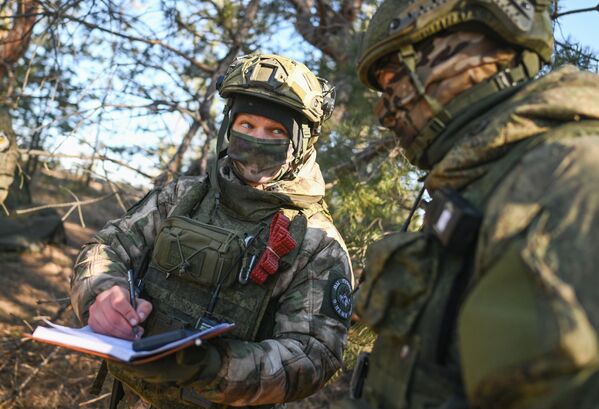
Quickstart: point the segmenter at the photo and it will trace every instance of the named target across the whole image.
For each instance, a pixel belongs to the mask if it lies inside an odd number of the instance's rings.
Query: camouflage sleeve
[[[145,249],[152,243],[162,220],[166,217],[179,195],[183,194],[193,183],[197,183],[198,178],[183,178],[168,185],[162,189],[151,190],[147,195],[131,208],[119,219],[109,221],[101,230],[97,232],[92,241],[84,245],[76,261],[71,281],[71,302],[75,313],[81,322],[87,322],[88,309],[99,293],[116,285],[127,287],[126,273],[128,269],[140,262]]]
[[[470,293],[462,309],[459,323],[460,345],[466,391],[471,402],[482,409],[499,408],[529,408],[544,409],[596,407],[599,387],[599,347],[597,336],[599,325],[599,300],[596,293],[599,283],[599,253],[596,248],[599,238],[599,129],[593,135],[582,127],[576,128],[579,137],[546,144],[528,153],[506,182],[500,186],[485,217],[492,220],[493,228],[483,228],[483,244],[482,277]]]
[[[333,286],[337,285],[338,294],[344,293],[339,285],[351,292],[352,276],[348,253],[338,233],[329,221],[318,215],[311,219],[299,256],[290,269],[281,273],[274,295],[278,298],[278,308],[276,314],[273,338],[257,342],[248,342],[229,340],[216,343],[221,352],[223,364],[215,380],[208,385],[190,385],[210,401],[237,406],[285,402],[303,398],[317,391],[341,367],[342,357],[351,311],[351,301],[344,305],[342,310],[335,310],[332,292]]]

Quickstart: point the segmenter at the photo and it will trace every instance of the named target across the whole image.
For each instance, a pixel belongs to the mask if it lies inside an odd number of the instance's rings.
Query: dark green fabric
[[[389,237],[373,247],[373,263],[367,266],[367,280],[358,301],[358,312],[379,334],[373,352],[363,400],[373,408],[467,408],[530,409],[595,408],[599,352],[597,337],[599,322],[596,275],[599,210],[599,131],[598,76],[565,68],[531,83],[476,117],[460,129],[453,129],[453,143],[439,150],[438,161],[427,178],[427,188],[452,187],[485,212],[475,251],[473,277],[461,307],[457,326],[450,334],[446,362],[440,362],[433,346],[439,342],[439,317],[443,317],[443,301],[460,260],[434,248],[422,249],[414,233]],[[433,272],[417,275],[425,278],[415,281],[413,271],[427,271],[427,263]],[[402,280],[404,291],[396,290]]]
[[[253,188],[251,186],[243,185],[236,181],[224,178],[219,172],[218,179],[218,185],[221,193],[220,200],[223,206],[223,210],[233,217],[246,221],[251,221],[256,222],[272,216],[281,209],[288,209],[301,211],[309,216],[323,210],[322,197],[297,194],[266,191]],[[232,172],[231,168],[227,171]]]
[[[369,371],[364,387],[363,400],[374,407],[397,409],[408,407],[422,409],[441,406],[450,395],[458,399],[463,397],[462,386],[456,375],[455,361],[445,364],[446,357],[438,357],[440,332],[454,281],[461,271],[462,263],[459,258],[443,252],[437,240],[426,232],[416,233],[398,233],[386,237],[368,248],[366,268],[368,278],[361,288],[357,303],[358,312],[364,321],[379,334],[370,358]]]
[[[197,381],[209,383],[216,375],[221,365],[221,357],[216,347],[207,344],[198,347],[192,346],[158,360],[143,364],[137,364],[129,365],[125,364],[111,363],[111,371],[117,371],[122,374],[127,373],[125,376],[129,378],[132,377],[141,378],[150,383],[175,383],[179,385],[184,385],[188,383]]]
[[[256,166],[259,171],[263,171],[269,168],[280,166],[287,162],[290,142],[288,139],[261,139],[250,136],[237,131],[231,130],[229,140],[229,145],[227,153],[232,160],[240,162],[247,166],[248,165]]]
[[[227,288],[237,281],[237,277],[241,264],[244,248],[242,232],[223,228],[203,223],[184,216],[175,216],[165,220],[155,241],[152,262],[153,267],[168,275],[172,274],[184,280],[193,282],[206,286],[214,286],[219,284]]]

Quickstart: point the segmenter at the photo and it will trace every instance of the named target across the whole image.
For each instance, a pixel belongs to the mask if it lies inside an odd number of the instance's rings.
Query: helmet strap
[[[416,54],[414,48],[411,44],[400,47],[397,56],[400,62],[405,67],[408,72],[409,77],[417,92],[427,103],[432,110],[433,116],[441,118],[449,116],[442,104],[434,98],[427,94],[426,95],[426,90],[424,85],[416,70]]]
[[[520,85],[533,78],[534,74],[530,75],[524,61],[525,56],[521,56],[522,63],[512,68],[507,68],[497,73],[493,76],[463,92],[448,103],[442,112],[432,118],[419,133],[410,147],[404,150],[404,154],[409,161],[425,169],[429,168],[440,159],[446,149],[442,140],[437,137],[444,132],[451,122],[451,127],[454,128],[458,124],[451,121],[469,107],[477,106],[482,100],[504,91]],[[436,141],[439,141],[439,146]]]
[[[217,206],[218,207],[220,199],[220,189],[218,183],[218,162],[220,158],[221,152],[223,148],[225,137],[229,130],[230,125],[230,121],[231,99],[228,99],[223,111],[223,119],[220,127],[218,133],[216,147],[216,154],[214,159],[212,177],[210,177],[210,181],[212,186],[215,190],[217,192],[215,198]]]

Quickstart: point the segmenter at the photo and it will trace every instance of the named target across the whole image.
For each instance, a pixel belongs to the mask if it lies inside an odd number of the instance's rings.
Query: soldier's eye
[[[272,133],[278,135],[285,135],[287,134],[285,130],[284,129],[276,128],[274,129],[273,129]]]
[[[240,126],[244,128],[249,129],[253,128],[253,126],[248,122],[244,121],[240,123]]]

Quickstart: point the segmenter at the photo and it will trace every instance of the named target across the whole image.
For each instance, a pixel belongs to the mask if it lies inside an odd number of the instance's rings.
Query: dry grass
[[[65,224],[67,239],[65,245],[46,246],[42,251],[0,255],[0,373],[0,408],[103,408],[107,406],[108,398],[88,404],[94,397],[88,393],[100,362],[93,358],[53,347],[24,340],[22,334],[31,332],[32,327],[36,327],[39,317],[45,317],[66,325],[78,325],[68,303],[59,301],[68,297],[70,277],[74,260],[82,243],[90,239],[94,232],[109,219],[116,217],[124,211],[116,200],[112,199],[95,206],[82,208],[82,216],[87,228],[81,227],[78,212],[71,213]],[[46,172],[37,177],[31,188],[36,204],[60,203],[73,201],[72,190],[81,201],[111,193],[110,187],[96,184],[86,189],[68,175]],[[135,201],[136,191],[129,188],[121,195],[126,206]],[[102,394],[108,393],[110,381],[106,381]],[[62,216],[69,208],[60,208],[59,212]]]

